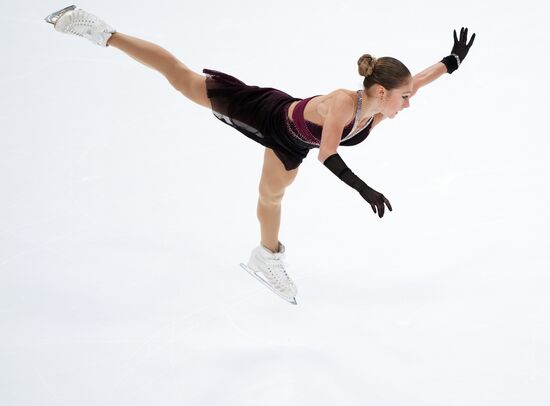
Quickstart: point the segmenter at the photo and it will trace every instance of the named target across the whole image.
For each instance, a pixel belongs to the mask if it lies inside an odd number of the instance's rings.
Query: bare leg
[[[172,85],[177,90],[192,101],[210,109],[212,108],[211,104],[207,96],[205,83],[206,77],[191,70],[184,64],[165,49],[153,43],[141,39],[117,32],[112,35],[108,41],[107,44],[124,52],[131,57],[141,63],[161,73]]]
[[[265,148],[264,161],[259,188],[259,196],[257,210],[257,216],[260,223],[261,233],[261,244],[273,252],[278,252],[278,240],[281,218],[281,204],[285,189],[292,183],[298,173],[298,169],[287,171],[280,160],[271,149]]]
[[[192,71],[165,49],[153,43],[121,33],[114,33],[108,41],[108,45],[120,50],[141,63],[163,74],[174,87],[188,98],[201,105],[210,109],[213,108],[206,94],[205,77]],[[257,215],[260,223],[261,233],[261,244],[275,253],[278,249],[278,240],[281,218],[281,204],[285,189],[292,183],[297,174],[298,170],[287,171],[282,163],[271,149],[266,148],[264,156],[264,163],[259,188],[259,196],[257,208]]]

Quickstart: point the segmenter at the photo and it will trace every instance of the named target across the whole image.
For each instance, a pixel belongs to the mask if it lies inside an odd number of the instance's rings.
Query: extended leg
[[[113,34],[108,41],[108,45],[120,50],[139,62],[159,72],[179,91],[185,96],[196,103],[211,109],[212,107],[206,93],[205,76],[194,72],[165,49],[153,43],[118,32]]]
[[[101,46],[111,46],[119,49],[141,63],[159,72],[179,91],[185,96],[196,103],[211,109],[211,105],[206,92],[206,76],[194,72],[163,48],[153,43],[123,34],[117,33],[115,29],[96,16],[75,6],[70,6],[48,15],[44,20],[54,25],[55,30],[67,34],[83,37]]]

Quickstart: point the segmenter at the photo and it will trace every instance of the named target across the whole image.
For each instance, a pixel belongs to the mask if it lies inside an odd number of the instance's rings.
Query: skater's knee
[[[261,183],[259,187],[259,198],[261,203],[265,205],[269,205],[271,206],[276,205],[280,205],[284,196],[284,188],[279,188],[265,183]]]

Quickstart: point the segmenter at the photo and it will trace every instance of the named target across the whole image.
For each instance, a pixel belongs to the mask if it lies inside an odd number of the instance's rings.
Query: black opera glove
[[[339,155],[337,153],[330,156],[324,161],[324,165],[336,175],[339,179],[359,192],[364,199],[370,204],[372,209],[375,214],[378,213],[379,217],[382,218],[385,210],[385,204],[391,212],[392,208],[390,202],[380,193],[371,188],[351,171]]]
[[[473,44],[476,34],[474,33],[471,37],[469,43],[467,43],[468,28],[462,27],[460,33],[460,39],[457,38],[456,30],[453,30],[454,44],[450,55],[442,59],[441,62],[444,63],[447,68],[448,73],[451,74],[458,68],[465,58],[470,48]]]

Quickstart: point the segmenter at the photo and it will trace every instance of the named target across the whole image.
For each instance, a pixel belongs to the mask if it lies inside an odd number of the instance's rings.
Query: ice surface
[[[548,93],[549,34],[541,2],[476,2],[255,1],[210,3],[103,1],[78,4],[123,32],[161,44],[198,72],[204,67],[226,71],[248,83],[279,88],[298,97],[361,87],[355,61],[364,53],[398,57],[416,74],[451,52],[453,28],[467,27],[478,35],[461,69],[420,90],[396,120],[385,120],[361,146],[339,150],[351,169],[391,200],[394,211],[379,219],[359,196],[335,178],[310,154],[284,199],[281,236],[298,290],[298,306],[289,306],[244,273],[239,265],[259,242],[256,205],[263,149],[172,90],[164,78],[114,49],[95,46],[85,40],[57,33],[42,18],[67,4],[33,1],[4,3],[1,15],[2,60],[0,71],[0,405],[42,405],[256,405],[545,406],[550,404],[550,285]]]

